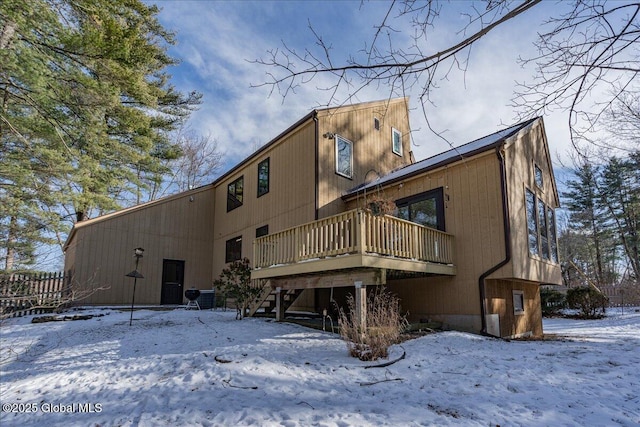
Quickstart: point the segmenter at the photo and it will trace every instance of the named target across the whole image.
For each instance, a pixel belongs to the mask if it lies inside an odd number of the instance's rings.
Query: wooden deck
[[[380,269],[429,274],[450,275],[456,274],[453,256],[453,236],[444,232],[390,216],[377,216],[362,210],[353,210],[259,238],[254,241],[254,266],[251,279],[265,279],[333,272],[340,270],[363,269]]]

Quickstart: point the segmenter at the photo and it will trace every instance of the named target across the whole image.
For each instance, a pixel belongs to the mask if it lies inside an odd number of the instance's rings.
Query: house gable
[[[541,208],[548,218],[539,218],[541,226],[546,227],[545,234],[555,234],[549,222],[551,216],[555,217],[555,209],[559,207],[559,196],[555,181],[543,120],[539,119],[533,125],[530,131],[511,142],[504,149],[507,176],[508,198],[510,213],[510,226],[513,231],[510,237],[512,256],[512,262],[502,270],[498,271],[494,277],[503,278],[514,278],[539,283],[562,284],[557,254],[551,255],[553,248],[551,239],[555,239],[555,249],[557,253],[557,236],[546,235],[545,242],[539,241],[539,245],[546,245],[545,254],[530,254],[527,215],[527,193],[534,198],[536,215]],[[538,239],[543,239],[539,234]]]

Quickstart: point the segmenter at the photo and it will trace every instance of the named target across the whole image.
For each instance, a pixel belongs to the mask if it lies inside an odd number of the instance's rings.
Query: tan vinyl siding
[[[66,247],[66,268],[76,270],[76,280],[88,286],[110,288],[93,295],[83,303],[123,305],[130,301],[133,281],[124,276],[134,268],[133,248],[140,246],[146,249],[139,270],[146,277],[138,282],[135,302],[142,304],[160,304],[163,259],[185,260],[185,287],[209,288],[225,266],[226,241],[242,236],[242,256],[253,259],[253,244],[257,228],[267,226],[270,234],[356,208],[366,208],[371,197],[385,197],[395,201],[442,188],[445,231],[453,236],[453,276],[424,275],[418,278],[399,279],[392,269],[403,270],[400,260],[387,260],[387,287],[401,298],[402,307],[412,321],[437,320],[452,328],[479,331],[481,327],[479,276],[506,259],[500,158],[504,158],[509,212],[511,261],[487,278],[487,314],[500,321],[501,336],[541,333],[538,283],[560,283],[559,265],[528,254],[525,191],[529,187],[547,206],[555,208],[559,204],[542,119],[532,122],[498,148],[488,148],[483,152],[390,184],[344,201],[341,197],[359,184],[369,182],[411,162],[411,141],[406,98],[319,110],[310,113],[221,177],[212,185],[104,216],[76,226]],[[336,173],[336,134],[352,142],[353,159],[352,178],[346,178]],[[292,310],[322,310],[328,304],[330,289],[308,289],[298,299]],[[243,204],[227,213],[227,186],[241,177],[243,181]],[[269,158],[269,191],[258,198],[258,165]],[[525,315],[513,315],[513,290],[524,292],[526,304]],[[402,157],[393,152],[392,127],[402,133]],[[534,164],[542,171],[544,185],[540,189],[535,185]]]
[[[346,210],[340,196],[358,185],[384,175],[392,170],[410,163],[410,132],[406,99],[402,98],[388,101],[361,104],[356,107],[345,107],[320,111],[318,115],[319,125],[319,178],[318,217],[322,218],[336,214]],[[336,160],[335,140],[323,136],[328,133],[340,135],[353,143],[353,174],[351,180],[336,173]],[[392,127],[402,133],[402,157],[392,153]],[[380,129],[376,130],[374,126],[374,117],[380,121]]]
[[[477,316],[478,319],[462,319],[465,324],[478,323],[480,312],[478,281],[479,275],[505,258],[499,167],[498,158],[493,150],[486,153],[392,185],[379,194],[397,200],[441,187],[444,191],[445,219],[446,232],[454,235],[454,250],[457,275],[451,278],[431,277],[389,281],[389,287],[401,297],[403,310],[407,310],[412,320],[419,320],[423,318],[436,318],[440,315],[447,316]],[[349,202],[349,208],[364,204],[365,196]],[[455,326],[457,320],[448,320]]]
[[[216,185],[215,238],[213,254],[214,278],[218,276],[225,265],[225,245],[227,240],[242,235],[242,256],[252,259],[256,228],[268,225],[269,234],[314,220],[315,212],[315,121],[309,120],[297,129],[288,134]],[[227,213],[227,186],[242,175],[244,179],[244,196],[243,205]],[[269,192],[257,198],[258,164],[269,157]]]
[[[491,313],[499,315],[500,323],[500,335],[503,337],[514,337],[530,335],[535,336],[542,336],[542,316],[540,308],[540,299],[539,288],[538,284],[519,281],[501,280],[487,280],[487,292],[488,308]],[[523,292],[524,300],[524,312],[521,314],[514,314],[513,291],[519,291]]]
[[[376,195],[396,200],[419,194],[440,187],[444,188],[445,220],[445,231],[454,235],[456,277],[429,277],[389,281],[389,288],[400,296],[403,310],[408,311],[411,320],[439,320],[452,327],[480,330],[480,294],[478,282],[480,275],[505,259],[505,251],[500,161],[496,150],[492,149],[483,153],[393,184],[375,191]],[[540,316],[540,309],[535,307],[536,297],[539,305],[536,283],[561,283],[559,265],[528,254],[524,188],[534,189],[547,206],[557,207],[558,199],[542,121],[535,121],[530,132],[523,132],[508,140],[502,153],[506,167],[507,196],[509,205],[512,253],[510,262],[489,277],[513,280],[526,288],[528,304],[533,304],[528,312],[525,326],[521,316],[513,319],[504,313],[505,308],[494,303],[488,304],[487,314],[500,314],[503,318],[502,329],[517,324],[507,335],[527,333],[523,328],[530,327],[533,333],[538,333],[536,316]],[[534,163],[543,171],[544,188],[536,189],[534,179]],[[347,208],[365,207],[369,194],[359,196],[347,203]]]
[[[561,284],[561,273],[559,264],[529,254],[526,215],[525,192],[528,188],[549,207],[558,208],[558,196],[556,188],[542,121],[537,121],[530,132],[522,134],[520,139],[509,144],[505,151],[505,156],[508,166],[507,173],[511,222],[511,229],[515,231],[511,233],[512,251],[512,263],[492,277],[515,278],[540,283]],[[537,188],[534,179],[534,165],[538,165],[543,173],[544,184],[542,189]]]
[[[85,224],[78,224],[66,250],[65,268],[75,271],[74,282],[86,288],[104,288],[80,303],[85,304],[122,304],[132,299],[133,279],[124,276],[135,268],[133,249],[140,246],[146,250],[140,262],[138,270],[144,275],[144,279],[138,280],[135,300],[137,304],[160,304],[163,259],[185,260],[185,287],[195,286],[200,289],[210,289],[212,272],[210,255],[213,249],[213,233],[210,225],[213,214],[213,187],[207,187],[187,192],[119,213],[92,220]]]

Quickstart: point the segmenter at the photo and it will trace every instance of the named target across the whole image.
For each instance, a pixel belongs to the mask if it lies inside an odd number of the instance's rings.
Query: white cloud
[[[227,155],[227,166],[231,166],[274,137],[312,109],[327,102],[329,94],[317,88],[328,86],[328,76],[317,76],[315,80],[291,93],[283,100],[277,92],[269,96],[269,87],[252,87],[266,80],[266,73],[274,70],[248,61],[264,57],[268,50],[281,48],[283,42],[299,51],[315,48],[313,35],[308,27],[308,19],[315,29],[332,48],[336,58],[344,60],[351,54],[355,56],[371,38],[386,9],[386,3],[332,2],[162,2],[161,22],[168,28],[177,32],[178,45],[170,51],[184,62],[174,70],[176,87],[184,91],[196,89],[204,94],[204,105],[192,117],[192,127],[204,134],[212,134]],[[529,14],[518,18],[480,41],[471,51],[469,68],[466,73],[455,70],[445,79],[439,81],[440,88],[432,93],[435,106],[427,105],[426,109],[431,125],[440,132],[454,145],[459,145],[497,130],[516,121],[514,109],[509,106],[516,80],[523,81],[531,76],[532,71],[520,68],[516,61],[518,55],[531,51],[539,17]],[[411,124],[416,131],[414,135],[416,158],[420,159],[449,148],[448,144],[428,130],[419,101],[419,88],[415,87],[411,94]],[[461,37],[454,31],[460,28],[461,16],[454,14],[441,18],[425,49],[432,51]],[[563,153],[567,150],[568,134],[566,120],[560,114],[545,117],[552,152]],[[388,89],[368,87],[358,94],[357,100],[366,101],[388,97]],[[393,34],[406,40],[411,34],[407,31]]]

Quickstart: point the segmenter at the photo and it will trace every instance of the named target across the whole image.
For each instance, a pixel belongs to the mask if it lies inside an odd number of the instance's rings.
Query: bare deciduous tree
[[[540,34],[535,44],[540,55],[520,61],[524,65],[535,63],[536,73],[532,83],[522,83],[513,103],[526,115],[540,114],[549,109],[557,107],[566,108],[573,144],[579,154],[585,152],[576,144],[581,140],[597,145],[602,144],[588,137],[591,132],[601,130],[617,105],[637,96],[640,87],[636,81],[640,68],[640,2],[608,2],[604,0],[575,0],[568,12],[548,19],[545,25],[550,30]],[[621,141],[614,142],[610,140],[602,145],[606,148],[629,148]]]
[[[204,136],[199,134],[188,128],[181,128],[175,134],[174,139],[181,151],[181,155],[176,159],[167,162],[166,168],[170,171],[167,175],[168,179],[158,183],[150,190],[150,199],[155,199],[163,196],[171,192],[179,192],[191,189],[212,182],[221,169],[223,154],[220,150],[216,141],[210,135]]]
[[[449,78],[453,70],[469,71],[471,49],[486,35],[503,27],[505,23],[533,9],[540,10],[541,0],[510,1],[506,0],[481,0],[467,3],[464,22],[456,34],[457,39],[445,46],[440,46],[435,31],[439,16],[460,4],[437,1],[398,0],[391,2],[382,21],[374,27],[371,37],[360,52],[354,52],[346,61],[335,58],[331,44],[309,24],[317,43],[299,52],[284,42],[282,47],[268,52],[267,56],[254,62],[269,67],[267,81],[257,86],[267,86],[285,97],[302,85],[324,78],[321,89],[329,91],[329,103],[348,102],[367,86],[386,87],[391,96],[418,95],[424,116],[431,130],[425,107],[431,103],[431,93],[437,88],[440,80]],[[575,145],[597,127],[602,117],[615,100],[624,99],[625,94],[639,89],[633,81],[640,70],[638,49],[640,2],[608,2],[604,0],[575,0],[571,2],[554,4],[549,17],[536,41],[532,41],[538,50],[538,56],[519,60],[524,65],[535,65],[535,74],[532,83],[522,82],[512,102],[524,119],[555,108],[566,110]],[[591,102],[593,93],[604,94],[599,102]]]

